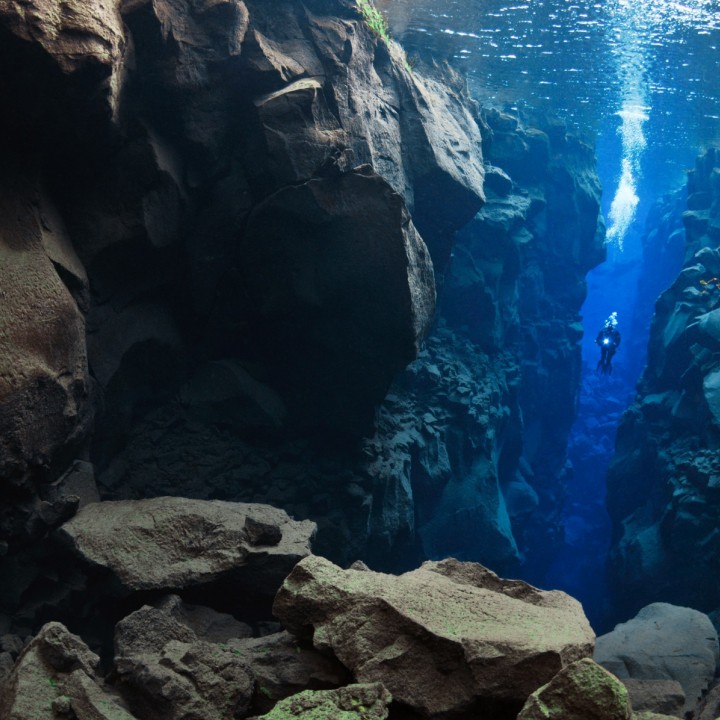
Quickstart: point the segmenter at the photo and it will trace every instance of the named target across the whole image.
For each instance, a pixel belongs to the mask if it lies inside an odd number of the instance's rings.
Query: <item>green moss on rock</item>
[[[519,715],[517,720],[632,720],[633,716],[626,688],[617,678],[590,659],[586,658],[572,663],[558,673],[551,681],[534,692],[528,699]]]
[[[292,720],[298,718],[305,720],[385,720],[388,715],[388,705],[392,699],[391,695],[381,683],[353,684],[336,690],[304,691],[279,702],[270,713],[262,716],[262,720]]]

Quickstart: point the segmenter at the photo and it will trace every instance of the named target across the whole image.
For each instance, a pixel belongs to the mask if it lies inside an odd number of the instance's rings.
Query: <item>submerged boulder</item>
[[[194,500],[175,497],[161,497],[134,501],[111,501],[88,505],[58,530],[59,538],[67,543],[77,557],[93,566],[108,569],[125,593],[157,589],[178,589],[223,582],[242,586],[258,595],[271,596],[296,562],[310,553],[309,543],[315,529],[314,522],[294,521],[283,511],[269,506],[227,502]],[[260,525],[266,525],[265,533],[257,531]]]
[[[421,568],[396,577],[364,570],[344,570],[319,557],[312,556],[301,561],[286,580],[276,598],[273,611],[293,634],[311,635],[315,648],[333,653],[351,671],[359,682],[383,682],[397,701],[428,717],[474,709],[513,715],[532,691],[552,678],[564,665],[591,654],[594,636],[578,602],[563,593],[541,591],[520,581],[505,581],[478,564],[449,560],[425,563]]]
[[[616,677],[588,658],[584,658],[573,663],[562,670],[547,684],[540,688],[531,695],[518,716],[518,720],[632,720],[632,711],[626,689]]]
[[[654,603],[642,609],[634,619],[616,626],[614,630],[597,638],[594,657],[597,662],[621,679],[650,680],[674,680],[680,683],[685,694],[685,701],[681,712],[686,713],[693,710],[714,677],[719,657],[717,633],[707,615],[689,608],[679,607],[664,603]],[[669,708],[661,710],[658,706],[657,711],[667,712]]]
[[[344,686],[352,680],[347,669],[334,658],[323,654],[305,644],[299,644],[289,632],[284,631],[259,637],[232,638],[227,641],[227,647],[248,665],[256,681],[256,691],[253,701],[253,711],[260,712],[270,710],[277,701],[305,690],[332,689]]]
[[[250,216],[242,245],[244,286],[257,315],[250,325],[258,345],[267,352],[268,366],[295,414],[311,423],[320,418],[325,425],[342,425],[359,433],[372,427],[374,409],[385,395],[395,373],[414,358],[435,314],[435,290],[432,263],[427,249],[411,220],[401,196],[367,165],[348,173],[312,180],[279,190],[258,206]]]

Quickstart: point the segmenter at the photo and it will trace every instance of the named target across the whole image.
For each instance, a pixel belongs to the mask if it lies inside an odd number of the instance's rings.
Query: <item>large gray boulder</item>
[[[520,581],[504,581],[480,565],[452,560],[425,563],[421,568],[397,577],[363,570],[344,570],[319,557],[312,556],[301,561],[285,581],[275,600],[274,612],[292,633],[311,636],[314,647],[334,654],[360,682],[382,681],[397,701],[427,716],[478,709],[516,713],[529,694],[556,674],[564,665],[591,654],[594,635],[578,602],[563,593],[540,591]]]
[[[715,675],[719,654],[717,634],[708,616],[690,608],[679,607],[664,603],[653,603],[640,611],[634,619],[616,626],[613,631],[597,638],[594,657],[597,662],[621,679],[658,680],[677,680],[686,694],[682,713],[693,710]]]
[[[219,501],[194,500],[176,497],[161,497],[144,500],[103,502],[88,505],[58,530],[59,536],[82,561],[109,571],[125,593],[157,589],[179,589],[222,582],[241,585],[259,595],[272,595],[297,561],[310,553],[309,543],[316,526],[310,521],[294,521],[283,511],[269,506]]]
[[[519,715],[517,720],[632,720],[632,711],[627,690],[617,678],[590,659],[584,658],[573,663],[563,669],[547,684],[535,691],[528,699]]]

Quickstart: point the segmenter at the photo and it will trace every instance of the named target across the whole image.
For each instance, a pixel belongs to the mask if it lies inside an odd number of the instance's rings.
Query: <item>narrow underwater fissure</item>
[[[623,0],[541,0],[513,5],[494,0],[375,0],[389,25],[368,0],[63,0],[0,3],[0,156],[0,718],[171,718],[282,717],[297,693],[355,717],[451,720],[472,716],[531,720],[545,693],[596,707],[570,716],[629,718],[626,687],[606,671],[635,674],[630,680],[672,681],[645,709],[700,718],[720,716],[720,688],[698,701],[719,667],[720,588],[720,150],[713,149],[720,118],[720,82],[712,70],[720,37],[720,0],[640,3]],[[609,372],[598,372],[596,334],[608,316],[618,317],[622,341]],[[622,620],[618,633],[595,637]]]

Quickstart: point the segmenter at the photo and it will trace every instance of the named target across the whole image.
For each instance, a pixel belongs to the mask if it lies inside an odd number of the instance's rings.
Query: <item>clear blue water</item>
[[[604,512],[604,473],[612,455],[615,431],[623,409],[629,404],[645,360],[645,348],[653,303],[636,296],[642,265],[641,242],[647,212],[657,197],[682,186],[699,150],[720,141],[720,0],[595,0],[531,0],[505,3],[499,0],[375,0],[388,19],[394,36],[404,45],[410,57],[449,62],[468,78],[470,91],[485,103],[550,110],[564,119],[574,131],[595,146],[603,192],[602,209],[608,225],[608,261],[588,275],[589,296],[582,311],[586,333],[583,343],[584,368],[578,421],[570,443],[570,456],[576,467],[575,487],[570,489],[566,513],[566,546],[546,580],[567,590],[582,600],[594,624],[603,623],[603,567],[611,529]],[[618,311],[625,344],[616,358],[613,378],[597,379],[593,371],[597,357],[594,335],[611,311]],[[645,315],[636,313],[636,306],[644,308]]]
[[[439,61],[447,60],[467,75],[474,93],[498,102],[522,103],[535,107],[550,107],[587,136],[596,136],[601,178],[607,191],[607,210],[621,175],[623,149],[642,172],[642,191],[655,195],[681,182],[699,147],[719,140],[720,98],[720,0],[688,0],[682,3],[665,0],[539,0],[512,2],[490,0],[377,0],[377,5],[387,14],[394,36],[414,54]],[[617,133],[625,128],[626,148]]]

